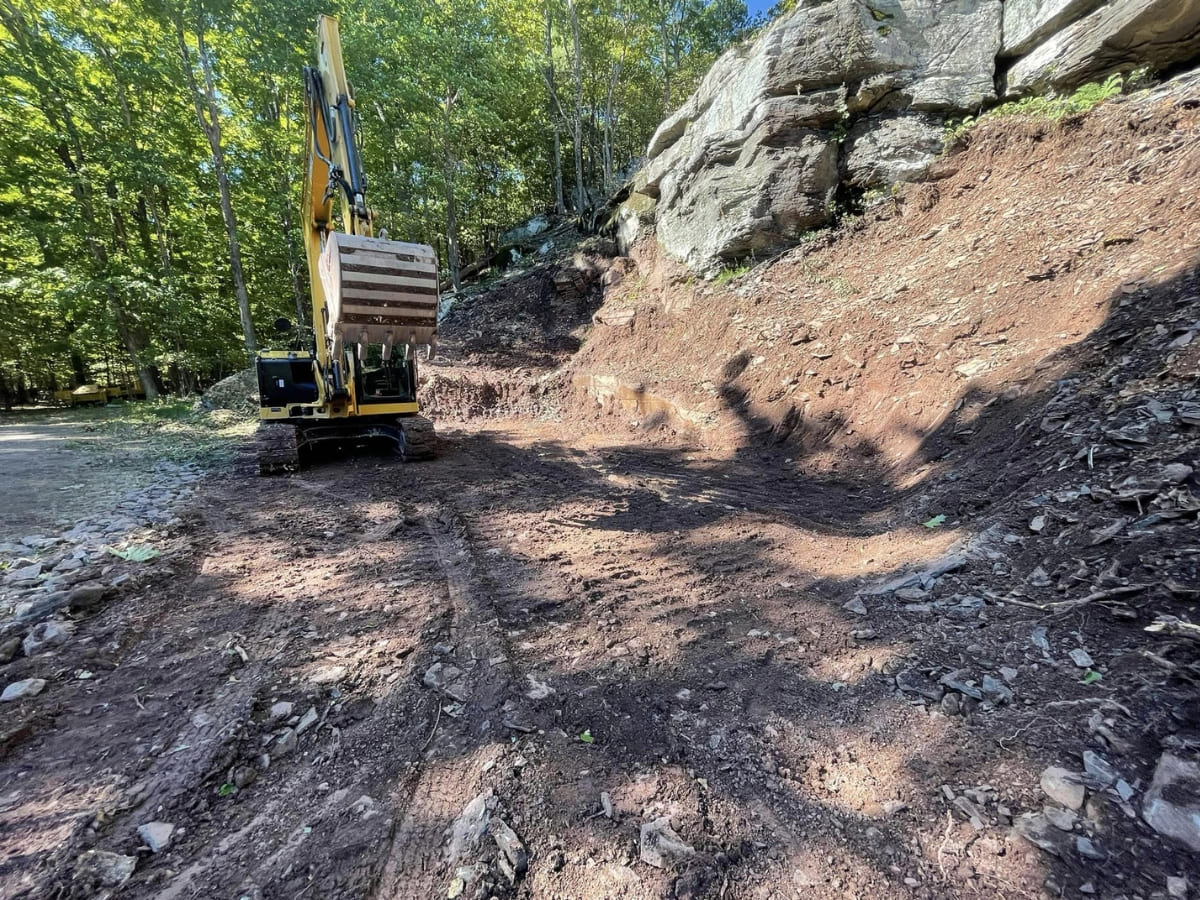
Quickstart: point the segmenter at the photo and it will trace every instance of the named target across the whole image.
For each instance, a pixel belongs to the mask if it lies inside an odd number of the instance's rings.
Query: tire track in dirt
[[[438,896],[444,893],[451,876],[447,869],[455,862],[447,854],[447,830],[471,800],[484,789],[486,774],[496,759],[495,745],[503,740],[505,702],[513,695],[514,676],[510,652],[498,629],[493,596],[483,589],[470,536],[459,515],[448,503],[432,503],[420,508],[420,518],[442,573],[451,616],[443,631],[445,641],[440,665],[443,676],[452,666],[463,673],[443,687],[438,716],[421,757],[420,773],[407,800],[405,814],[396,829],[373,897],[380,900]]]

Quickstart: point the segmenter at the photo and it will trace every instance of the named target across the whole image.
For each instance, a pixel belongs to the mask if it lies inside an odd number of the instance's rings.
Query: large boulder
[[[802,232],[829,221],[838,178],[840,141],[863,115],[916,110],[937,115],[973,111],[994,97],[994,62],[1001,43],[1001,3],[997,0],[874,0],[810,0],[769,27],[753,44],[734,47],[718,60],[696,91],[658,130],[648,146],[643,193],[657,200],[656,215],[659,241],[669,254],[708,274],[728,261],[789,244]],[[912,159],[901,151],[896,172],[874,163],[858,168],[885,184],[912,177]],[[879,119],[899,138],[911,132],[914,120]],[[860,127],[854,144],[867,148]],[[889,153],[874,153],[875,160],[889,158]]]
[[[1014,36],[1028,29],[1034,37],[1050,33],[1045,40],[1015,62],[1007,74],[1006,87],[1008,95],[1037,92],[1049,89],[1066,90],[1118,71],[1126,71],[1142,66],[1160,69],[1195,58],[1200,52],[1200,4],[1193,0],[1126,0],[1106,4],[1056,31],[1064,19],[1052,17],[1053,22],[1042,28],[1033,27],[1022,11],[1040,5],[1032,0],[1020,0],[1014,5],[1011,0],[1005,23],[1006,47],[1010,33]],[[1043,9],[1058,4],[1042,3]]]

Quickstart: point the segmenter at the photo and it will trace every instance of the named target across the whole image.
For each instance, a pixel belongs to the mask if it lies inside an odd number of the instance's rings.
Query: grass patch
[[[245,419],[225,410],[209,411],[194,411],[189,400],[164,400],[114,404],[98,409],[72,410],[61,413],[63,421],[80,423],[86,431],[101,436],[105,440],[72,442],[77,446],[94,452],[138,456],[181,463],[197,463],[208,466],[218,466],[232,461],[238,443],[255,431],[257,418]]]
[[[1070,95],[1058,97],[1052,96],[1034,96],[1002,104],[976,117],[969,116],[964,119],[946,122],[945,141],[947,148],[965,137],[971,130],[982,122],[1005,117],[1022,116],[1057,121],[1067,116],[1087,112],[1099,104],[1123,92],[1126,81],[1124,76],[1116,74],[1101,82],[1090,83],[1080,87]]]
[[[744,264],[725,268],[714,278],[714,284],[718,286],[722,285],[745,274],[751,270],[749,265]]]

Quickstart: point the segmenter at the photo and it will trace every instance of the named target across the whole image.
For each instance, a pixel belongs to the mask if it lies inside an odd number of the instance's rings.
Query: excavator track
[[[433,459],[436,455],[436,437],[433,421],[420,416],[404,417],[398,421],[404,439],[399,451],[406,462],[426,460]]]
[[[256,450],[260,475],[267,476],[297,470],[300,464],[299,451],[299,434],[296,426],[282,423],[278,424],[260,423],[256,433]]]

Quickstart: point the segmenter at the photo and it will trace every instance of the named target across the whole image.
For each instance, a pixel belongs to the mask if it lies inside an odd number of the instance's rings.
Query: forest
[[[0,393],[7,406],[89,382],[139,387],[150,399],[169,391],[183,396],[246,366],[250,354],[270,340],[270,323],[280,316],[307,318],[307,286],[297,220],[305,129],[302,66],[311,63],[314,25],[319,12],[339,16],[347,69],[356,94],[363,154],[377,223],[393,238],[434,244],[449,282],[511,226],[537,211],[584,217],[626,178],[662,117],[685,99],[721,50],[763,26],[739,0],[164,0],[0,0],[0,118],[0,206],[7,224],[0,238]]]

